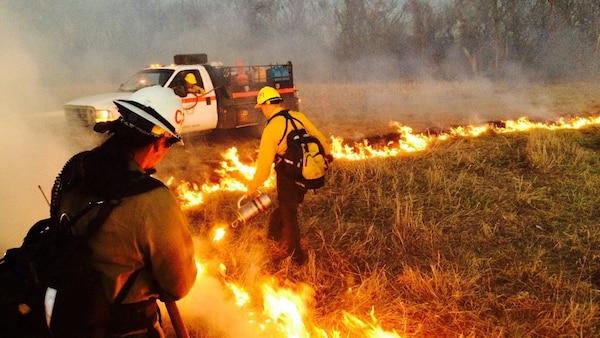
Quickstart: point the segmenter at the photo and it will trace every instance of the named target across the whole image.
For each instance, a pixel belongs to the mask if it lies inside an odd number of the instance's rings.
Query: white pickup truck
[[[258,136],[262,130],[265,120],[260,110],[254,109],[255,99],[260,89],[266,85],[276,88],[284,99],[286,106],[291,109],[298,110],[299,101],[293,79],[293,67],[290,61],[284,64],[258,65],[247,66],[239,63],[235,66],[225,66],[217,62],[208,62],[207,54],[180,54],[174,56],[174,65],[153,65],[136,73],[115,92],[77,98],[66,103],[64,107],[65,115],[69,123],[89,128],[97,122],[116,119],[119,115],[114,100],[126,98],[136,91],[146,86],[159,85],[172,88],[181,98],[185,113],[183,133],[187,133],[219,129],[229,129],[251,127]],[[193,74],[192,81],[202,89],[194,91],[187,90],[186,79],[190,79]]]

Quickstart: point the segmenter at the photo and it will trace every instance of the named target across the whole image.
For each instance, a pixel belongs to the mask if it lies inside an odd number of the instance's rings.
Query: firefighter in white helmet
[[[127,99],[117,100],[113,102],[117,105],[121,117],[116,121],[116,124],[122,124],[128,128],[132,128],[143,134],[157,138],[166,137],[166,142],[169,146],[182,141],[181,132],[184,119],[183,107],[179,98],[175,96],[173,90],[156,85],[139,90],[133,94]],[[94,128],[97,131],[103,133],[107,131],[112,131],[112,124],[109,122],[97,124]]]
[[[284,110],[283,99],[275,88],[266,85],[258,93],[255,108],[260,108],[268,121],[261,138],[255,173],[253,179],[247,186],[246,198],[253,198],[256,194],[257,189],[269,178],[271,168],[276,159],[276,154],[283,155],[287,148],[286,135],[293,129],[285,117],[275,115]],[[303,201],[307,190],[295,184],[294,179],[287,176],[283,173],[276,170],[276,177],[278,206],[270,215],[268,230],[268,237],[279,244],[282,249],[291,257],[293,262],[299,265],[304,264],[307,258],[305,250],[301,246],[300,241],[301,237],[298,219],[298,207]],[[331,154],[331,147],[324,136],[306,116],[300,112],[290,110],[289,115],[301,122],[308,133],[318,138],[322,144],[329,161],[333,161]]]
[[[166,186],[160,185],[154,189],[131,196],[123,197],[90,241],[93,267],[102,275],[104,293],[109,301],[113,302],[127,280],[133,277],[133,283],[121,302],[112,306],[110,320],[96,329],[105,331],[101,337],[165,337],[159,321],[157,298],[167,301],[180,299],[190,291],[195,280],[196,272],[193,243],[186,218],[177,201]],[[117,120],[97,124],[94,130],[110,135],[100,146],[74,156],[65,167],[69,173],[54,183],[51,210],[53,214],[72,214],[79,210],[92,199],[115,196],[126,187],[152,174],[156,165],[162,160],[171,146],[182,141],[183,108],[179,99],[171,89],[158,86],[142,88],[127,99],[115,101],[121,115]],[[90,333],[72,332],[68,336],[97,336]]]

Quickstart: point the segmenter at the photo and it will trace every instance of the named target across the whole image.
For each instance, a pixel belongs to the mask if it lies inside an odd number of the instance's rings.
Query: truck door
[[[202,67],[193,69],[178,71],[170,85],[181,98],[185,114],[185,118],[183,128],[183,133],[210,130],[216,128],[218,120],[216,96],[212,82],[207,71]]]

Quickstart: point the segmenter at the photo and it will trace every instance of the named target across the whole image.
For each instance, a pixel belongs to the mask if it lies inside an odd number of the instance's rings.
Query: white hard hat
[[[179,140],[182,139],[180,134],[182,129],[184,119],[183,106],[178,96],[174,93],[172,89],[156,85],[155,86],[147,87],[141,89],[132,94],[128,99],[119,100],[113,101],[117,106],[125,124],[135,128],[144,133],[154,136],[160,136],[168,132]]]

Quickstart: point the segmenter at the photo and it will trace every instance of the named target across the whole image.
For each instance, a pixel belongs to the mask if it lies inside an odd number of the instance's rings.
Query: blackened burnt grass
[[[263,265],[279,278],[305,282],[315,289],[312,319],[319,327],[349,332],[342,322],[344,311],[368,320],[372,308],[378,325],[408,337],[512,337],[599,336],[600,329],[600,126],[582,129],[554,131],[536,130],[521,133],[497,134],[491,131],[477,138],[457,138],[432,144],[428,150],[397,157],[353,162],[341,160],[335,161],[326,185],[314,195],[310,193],[301,209],[302,229],[310,255],[309,263],[301,268]],[[264,236],[266,216],[262,215],[238,232],[242,233],[228,247],[212,251],[212,255],[227,251],[227,256],[241,267],[257,237]],[[210,205],[219,201],[208,201],[203,210],[189,212],[196,225],[230,217]],[[248,284],[256,281],[249,271],[233,267],[230,273]],[[223,196],[227,204],[235,203],[233,196]]]

